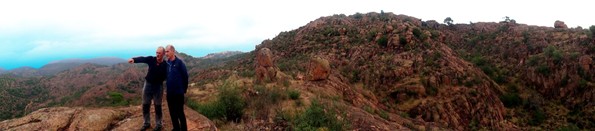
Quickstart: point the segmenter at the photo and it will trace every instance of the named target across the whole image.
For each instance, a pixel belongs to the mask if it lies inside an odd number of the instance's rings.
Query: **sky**
[[[38,68],[49,62],[69,58],[117,57],[126,59],[131,57],[154,55],[156,47],[171,44],[179,51],[197,57],[216,52],[236,50],[247,52],[252,50],[265,39],[271,39],[281,32],[297,29],[318,18],[335,14],[351,15],[358,12],[363,13],[383,11],[412,16],[424,20],[434,20],[441,22],[447,17],[451,17],[455,23],[484,22],[501,22],[506,15],[522,24],[552,27],[555,20],[562,20],[570,27],[588,27],[595,24],[595,17],[590,13],[593,2],[585,0],[543,0],[539,1],[503,0],[426,0],[422,1],[408,0],[250,0],[183,1],[171,0],[166,1],[136,0],[20,0],[0,1],[0,63],[0,68],[11,69],[26,66]]]

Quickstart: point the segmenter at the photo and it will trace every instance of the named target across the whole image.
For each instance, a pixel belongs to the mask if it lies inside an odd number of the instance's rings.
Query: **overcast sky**
[[[100,0],[93,1],[81,0],[13,0],[0,2],[0,50],[0,68],[11,69],[23,66],[31,66],[37,68],[51,61],[68,58],[118,57],[125,58],[136,56],[154,55],[155,47],[172,43],[180,51],[195,56],[203,56],[209,53],[231,50],[250,51],[263,40],[275,37],[279,32],[292,30],[320,17],[336,14],[350,15],[359,12],[363,13],[384,11],[412,16],[425,20],[436,20],[441,22],[447,17],[451,17],[455,23],[484,22],[502,21],[504,16],[508,16],[520,23],[552,27],[555,20],[562,20],[570,27],[595,25],[595,18],[592,13],[593,2],[585,0],[543,0],[539,1],[503,0],[463,0],[459,1],[431,0],[420,1],[412,0],[360,0],[356,1],[344,0],[295,0],[291,1],[279,0],[264,1],[254,0],[177,1],[171,0],[166,1]]]

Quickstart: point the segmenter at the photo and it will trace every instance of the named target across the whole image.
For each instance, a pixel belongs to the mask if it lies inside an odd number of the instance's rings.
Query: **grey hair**
[[[167,48],[171,48],[175,53],[176,50],[174,46],[170,44],[165,47]]]
[[[156,49],[161,49],[165,54],[165,48],[162,46],[160,46]]]

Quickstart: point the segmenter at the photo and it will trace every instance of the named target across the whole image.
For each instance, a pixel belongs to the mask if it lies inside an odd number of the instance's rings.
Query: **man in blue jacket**
[[[187,69],[183,61],[182,61],[175,56],[175,48],[171,45],[166,45],[166,52],[168,68],[166,86],[167,84],[167,91],[166,95],[171,119],[173,128],[174,131],[186,131],[187,129],[186,120],[184,110],[184,94],[186,93],[188,86],[188,76]]]
[[[163,86],[163,82],[166,78],[167,70],[167,65],[164,60],[165,49],[161,46],[157,48],[155,57],[151,56],[143,57],[135,57],[128,60],[129,63],[146,63],[148,66],[148,72],[145,78],[145,83],[144,83],[142,99],[143,99],[142,104],[144,123],[140,130],[144,131],[150,127],[150,106],[152,99],[153,101],[155,110],[156,122],[156,128],[153,130],[159,130],[163,127],[162,118],[162,106]]]

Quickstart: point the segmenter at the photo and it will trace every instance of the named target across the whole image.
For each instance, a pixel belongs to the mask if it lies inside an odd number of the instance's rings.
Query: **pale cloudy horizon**
[[[124,1],[106,0],[102,1],[62,0],[45,1],[22,0],[18,1],[0,1],[0,48],[5,50],[0,53],[0,68],[11,69],[26,66],[38,68],[49,62],[62,59],[75,58],[117,57],[126,59],[135,56],[154,55],[155,47],[173,44],[179,51],[198,57],[211,53],[225,51],[250,51],[263,40],[274,38],[279,32],[294,30],[318,18],[338,14],[352,15],[358,12],[363,13],[383,11],[412,16],[424,20],[434,20],[441,22],[447,17],[451,17],[455,23],[484,22],[495,22],[502,21],[504,16],[508,16],[520,23],[531,25],[552,27],[556,20],[564,21],[571,28],[579,26],[586,28],[595,24],[595,17],[589,16],[591,2],[584,0],[552,1],[519,1],[515,0],[481,1],[466,0],[456,1],[431,1],[380,0],[360,1],[343,0],[321,1],[314,0],[292,1],[274,0],[266,1],[242,1],[228,0],[203,2],[199,1]]]

